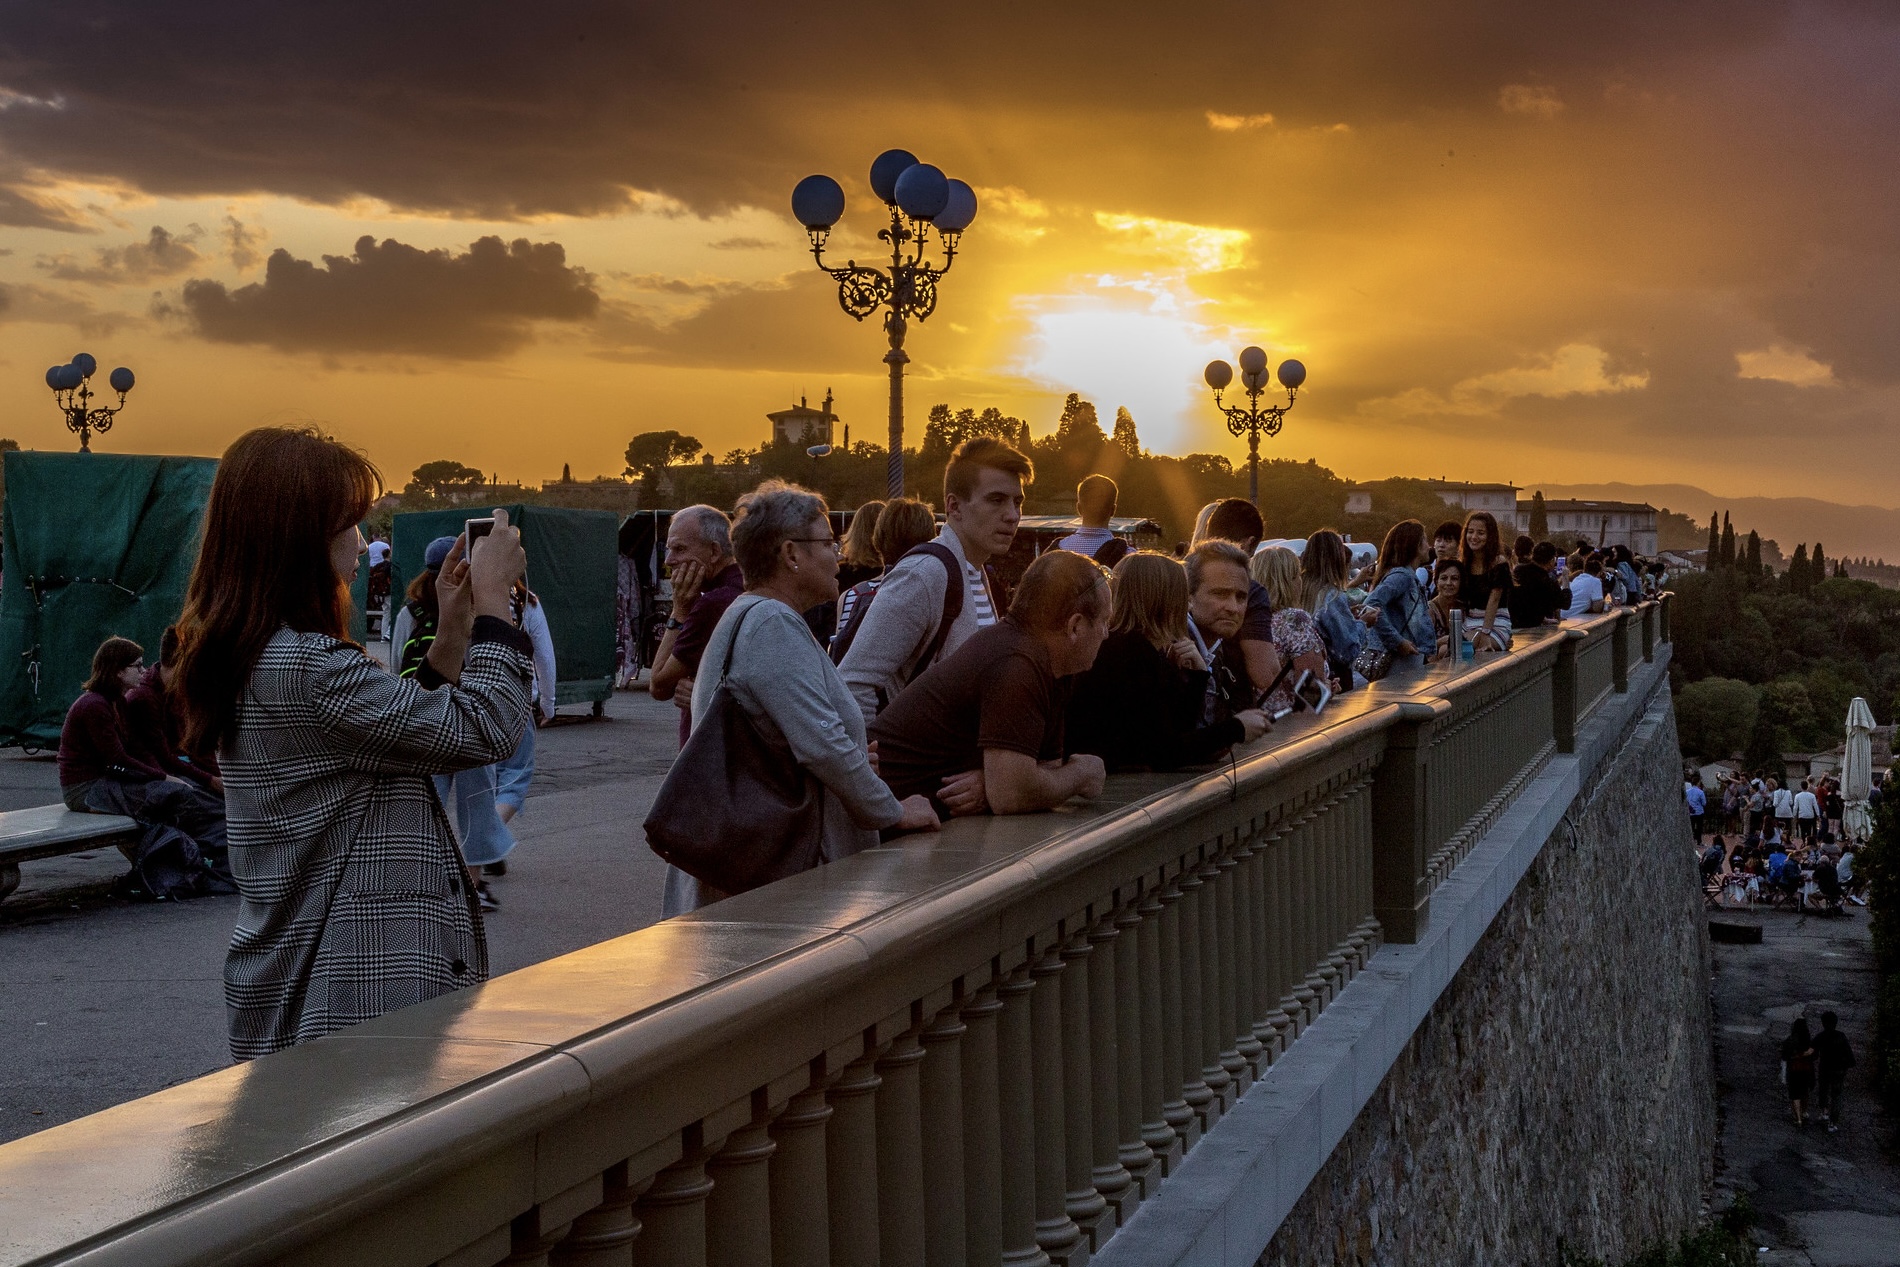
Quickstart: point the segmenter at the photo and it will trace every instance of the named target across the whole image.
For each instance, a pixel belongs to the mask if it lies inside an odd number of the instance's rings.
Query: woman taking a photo
[[[936,830],[940,822],[927,796],[898,800],[877,774],[869,754],[861,710],[833,664],[809,632],[801,613],[837,597],[839,551],[822,497],[774,479],[739,500],[732,528],[733,551],[747,588],[728,608],[710,638],[694,682],[692,718],[709,717],[721,681],[769,742],[781,742],[793,761],[823,786],[823,804],[818,852],[820,862],[834,861],[878,845],[880,830]],[[663,914],[669,917],[707,905],[728,895],[669,863],[663,898]]]
[[[380,477],[365,457],[313,431],[262,427],[237,439],[219,465],[204,520],[203,540],[180,622],[179,688],[188,750],[217,750],[225,782],[230,859],[242,900],[225,970],[231,1049],[237,1060],[257,1057],[486,979],[487,952],[480,912],[430,775],[494,763],[514,751],[528,723],[530,659],[527,638],[510,623],[509,593],[526,559],[503,512],[467,562],[459,540],[437,576],[439,629],[416,678],[398,678],[346,639],[350,584],[365,548],[357,525],[380,490]]]
[[[1210,670],[1187,630],[1189,590],[1184,567],[1170,557],[1142,550],[1125,556],[1112,571],[1109,633],[1089,670],[1077,676],[1067,715],[1065,742],[1068,752],[1099,755],[1109,771],[1168,770],[1211,761],[1228,748],[1257,739],[1268,727],[1261,709],[1246,709],[1211,725],[1201,724]]]
[[[1416,667],[1432,654],[1436,639],[1427,596],[1417,577],[1417,569],[1427,556],[1425,528],[1420,520],[1405,520],[1391,528],[1384,539],[1376,566],[1376,579],[1365,604],[1379,613],[1367,635],[1368,641],[1393,658],[1390,668]]]

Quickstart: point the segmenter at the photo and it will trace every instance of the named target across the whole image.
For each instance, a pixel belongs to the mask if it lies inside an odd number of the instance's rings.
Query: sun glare
[[[1117,406],[1129,408],[1145,446],[1159,452],[1219,451],[1228,443],[1199,380],[1199,370],[1209,359],[1232,355],[1221,332],[1195,319],[1196,300],[1167,289],[1105,282],[1100,293],[1028,300],[1031,332],[1017,364],[1019,371],[1057,390],[1077,392],[1095,403],[1104,428],[1111,428]]]

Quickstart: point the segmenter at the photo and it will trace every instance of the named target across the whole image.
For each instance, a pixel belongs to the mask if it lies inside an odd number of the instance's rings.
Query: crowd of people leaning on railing
[[[1691,771],[1685,779],[1684,796],[1699,857],[1706,899],[1711,907],[1743,907],[1759,904],[1843,914],[1850,905],[1866,906],[1865,878],[1856,871],[1857,832],[1850,830],[1840,780],[1828,775],[1800,779],[1797,788],[1765,774],[1723,776],[1716,791],[1705,789],[1700,772]],[[1897,791],[1892,770],[1869,788],[1868,805],[1870,814]]]
[[[673,515],[666,543],[673,605],[649,689],[679,706],[681,749],[644,823],[646,840],[669,864],[662,905],[669,916],[962,815],[1031,813],[1099,794],[1110,771],[1177,769],[1215,761],[1288,715],[1432,658],[1498,655],[1517,631],[1640,599],[1658,582],[1622,549],[1581,550],[1564,565],[1551,543],[1508,542],[1487,512],[1428,531],[1417,519],[1397,524],[1363,567],[1336,531],[1263,547],[1263,517],[1248,500],[1209,504],[1176,555],[1132,549],[1110,530],[1118,488],[1094,474],[1076,490],[1081,528],[1033,561],[1007,592],[991,565],[1009,552],[1034,470],[1027,456],[987,436],[961,444],[944,470],[942,527],[929,505],[906,497],[860,508],[841,542],[817,493],[769,480],[725,511],[696,505]],[[551,708],[554,676],[517,529],[497,510],[488,535],[432,542],[397,629],[398,662],[386,668],[348,639],[349,588],[367,548],[357,527],[382,483],[363,456],[313,431],[264,427],[238,439],[219,463],[184,612],[149,670],[136,643],[108,640],[61,739],[61,781],[72,809],[130,815],[146,832],[150,888],[165,895],[234,881],[242,900],[225,972],[232,1052],[242,1060],[486,979],[485,884],[507,850],[506,818],[533,765],[533,728]]]

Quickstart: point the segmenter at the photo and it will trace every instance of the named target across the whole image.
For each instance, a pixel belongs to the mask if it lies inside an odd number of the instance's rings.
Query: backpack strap
[[[1112,536],[1108,541],[1103,543],[1091,556],[1094,561],[1104,567],[1112,569],[1117,563],[1131,551],[1127,542],[1121,538]]]
[[[961,613],[965,597],[966,583],[959,560],[947,546],[934,541],[915,546],[904,557],[925,554],[938,558],[946,570],[947,582],[942,614],[937,629],[921,655],[915,660],[905,680],[907,685],[935,662],[942,651],[952,626]]]
[[[862,626],[883,577],[879,576],[859,583],[848,592],[855,595],[850,616],[844,625],[833,638],[829,653],[834,664],[841,664]]]

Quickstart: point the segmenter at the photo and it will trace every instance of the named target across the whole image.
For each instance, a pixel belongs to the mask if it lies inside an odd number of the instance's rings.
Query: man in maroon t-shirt
[[[1048,810],[1078,795],[1091,799],[1102,790],[1106,766],[1098,755],[1080,754],[1061,758],[1070,677],[1089,669],[1106,636],[1110,594],[1105,572],[1088,558],[1070,551],[1049,550],[1031,564],[1016,589],[1007,618],[970,636],[962,645],[903,689],[870,724],[869,737],[877,742],[881,776],[899,797],[928,794],[944,818],[946,785],[976,782],[982,808],[1002,814]]]
[[[726,609],[744,590],[743,578],[732,553],[729,517],[713,506],[695,504],[675,513],[669,526],[665,553],[673,591],[672,613],[654,659],[649,691],[656,700],[672,700],[679,708],[679,738],[683,747],[689,733],[692,688],[701,657]]]

